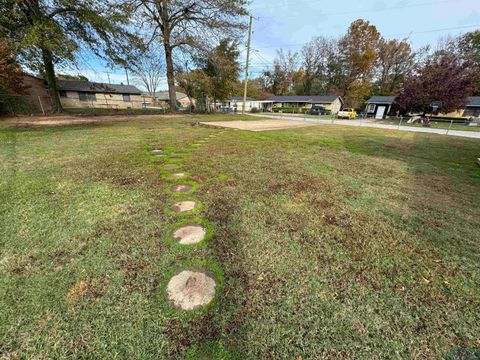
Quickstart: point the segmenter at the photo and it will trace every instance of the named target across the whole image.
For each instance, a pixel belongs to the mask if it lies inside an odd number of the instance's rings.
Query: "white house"
[[[238,96],[229,98],[217,106],[220,111],[227,112],[243,112],[243,97]],[[263,111],[267,105],[272,104],[272,102],[267,100],[267,101],[258,100],[248,97],[247,96],[245,106],[245,112],[251,112],[254,108],[259,111]]]

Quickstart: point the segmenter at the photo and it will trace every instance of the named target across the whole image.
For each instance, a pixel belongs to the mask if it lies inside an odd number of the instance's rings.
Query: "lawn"
[[[199,127],[197,121],[241,120],[236,115],[187,116],[57,127],[15,128],[0,122],[0,352],[5,358],[242,359],[318,359],[453,358],[455,354],[480,354],[480,170],[475,161],[480,155],[480,141],[453,137],[331,125],[279,131],[250,132]],[[150,150],[156,148],[181,155],[180,165],[188,173],[193,192],[182,197],[199,201],[204,206],[196,216],[207,222],[213,236],[204,246],[183,247],[169,240],[167,230],[182,219],[167,210],[175,196],[169,190],[172,183],[162,168],[170,160],[153,157]],[[205,266],[218,276],[217,294],[211,306],[187,313],[175,309],[166,301],[165,286],[172,274],[191,266]],[[199,143],[213,133],[219,136]]]
[[[445,121],[441,121],[431,120],[429,127],[435,129],[445,129],[465,131],[475,131],[480,132],[480,126],[471,126],[461,123],[451,123],[447,120]],[[420,123],[416,123],[412,124],[404,120],[400,123],[400,120],[389,119],[387,120],[380,120],[375,122],[378,123],[383,124],[396,125],[414,127],[424,127],[424,125]]]

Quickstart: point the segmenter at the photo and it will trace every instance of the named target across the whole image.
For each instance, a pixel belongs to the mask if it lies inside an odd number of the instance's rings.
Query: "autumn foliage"
[[[464,61],[452,54],[442,53],[437,56],[433,56],[422,66],[417,67],[415,73],[408,77],[396,101],[399,107],[403,110],[426,113],[431,110],[433,102],[437,104],[443,113],[452,112],[465,107],[469,97],[474,92],[475,81],[478,77],[477,70],[471,61]]]
[[[23,93],[25,89],[22,84],[23,76],[22,70],[19,64],[16,59],[16,55],[8,42],[5,38],[0,38],[0,87],[5,91],[11,92],[19,94]]]

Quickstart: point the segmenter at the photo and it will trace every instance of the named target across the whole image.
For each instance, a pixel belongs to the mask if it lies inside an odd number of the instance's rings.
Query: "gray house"
[[[384,119],[389,115],[393,105],[395,101],[395,96],[372,96],[366,103],[365,114],[366,112],[367,117],[372,117],[376,119]]]
[[[480,96],[476,96],[474,97],[470,97],[468,102],[464,110],[463,115],[465,117],[480,117]]]

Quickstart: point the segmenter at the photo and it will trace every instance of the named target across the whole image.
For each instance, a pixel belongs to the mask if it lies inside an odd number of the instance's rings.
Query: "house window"
[[[367,113],[374,113],[375,111],[375,109],[376,105],[374,104],[369,104],[367,109]]]
[[[130,96],[130,94],[122,94],[123,98],[124,103],[125,102],[129,102],[131,101]]]
[[[96,101],[96,95],[95,93],[83,92],[78,92],[79,100],[82,101]]]
[[[60,97],[65,98],[67,98],[67,92],[64,90],[59,90],[58,92]]]

